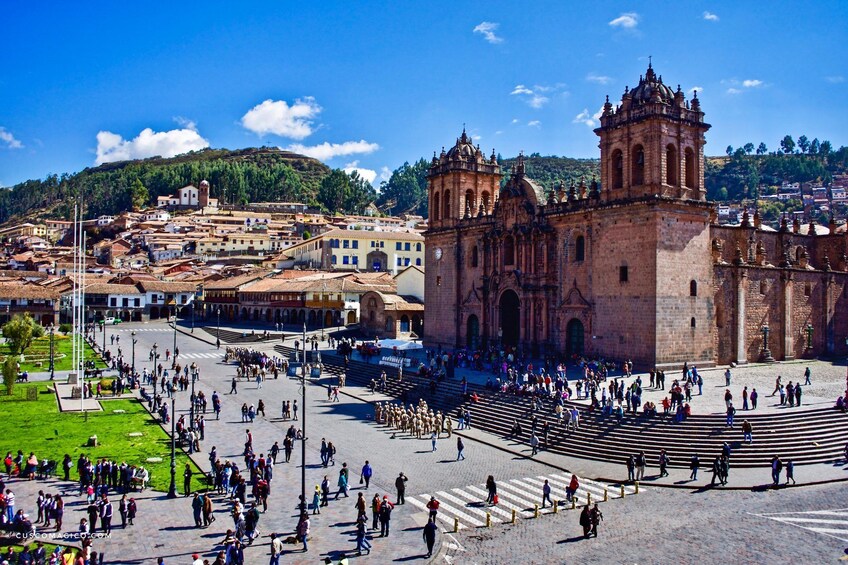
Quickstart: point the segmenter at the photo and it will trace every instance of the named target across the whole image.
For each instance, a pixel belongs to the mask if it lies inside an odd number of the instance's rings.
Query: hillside
[[[525,169],[528,176],[540,184],[547,190],[554,188],[561,180],[567,188],[573,183],[578,185],[582,177],[589,185],[593,176],[600,182],[599,159],[578,159],[554,156],[541,156],[537,152],[525,157]],[[506,179],[508,178],[510,170],[517,158],[499,160]]]
[[[81,194],[86,202],[86,216],[90,218],[103,214],[112,214],[132,208],[132,187],[139,179],[148,192],[150,203],[158,196],[170,194],[177,188],[206,179],[211,183],[212,195],[223,202],[296,201],[315,203],[321,181],[331,172],[327,166],[312,158],[273,148],[250,148],[241,150],[207,149],[170,158],[157,157],[141,160],[115,162],[85,169],[75,174],[51,175],[41,180],[28,180],[0,193],[0,224],[12,220],[28,220],[40,218],[69,218],[72,214],[72,198]]]

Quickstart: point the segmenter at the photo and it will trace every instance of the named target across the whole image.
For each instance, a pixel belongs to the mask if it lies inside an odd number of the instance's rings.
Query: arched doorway
[[[499,302],[500,310],[500,329],[502,333],[502,344],[509,346],[517,346],[520,336],[520,302],[516,293],[511,290],[507,290],[502,295]]]
[[[467,322],[466,340],[468,349],[477,349],[479,342],[479,320],[476,315],[469,315]]]
[[[569,321],[566,328],[566,352],[568,356],[577,355],[582,355],[584,351],[584,327],[581,321],[575,318]]]
[[[355,311],[348,311],[347,316],[347,324],[355,324],[356,322],[356,315]]]
[[[334,321],[333,312],[331,311],[326,311],[324,314],[324,323],[325,327],[330,327],[334,325]]]

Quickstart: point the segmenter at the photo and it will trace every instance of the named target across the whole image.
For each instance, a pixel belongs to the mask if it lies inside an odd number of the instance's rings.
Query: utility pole
[[[302,343],[303,351],[302,374],[302,403],[301,407],[302,417],[302,423],[301,476],[301,510],[305,513],[308,509],[306,498],[306,445],[307,441],[306,428],[306,335],[306,324],[304,321],[303,332],[303,339]]]

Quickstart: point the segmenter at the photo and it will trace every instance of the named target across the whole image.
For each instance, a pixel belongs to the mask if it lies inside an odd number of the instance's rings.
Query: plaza
[[[383,563],[396,560],[444,563],[562,562],[577,559],[589,562],[665,562],[682,554],[708,561],[732,560],[746,554],[753,560],[788,562],[801,558],[818,562],[840,555],[848,539],[838,495],[844,488],[845,461],[796,467],[797,487],[768,489],[769,468],[733,468],[727,486],[709,489],[709,469],[702,469],[701,481],[688,482],[688,469],[672,468],[669,479],[657,479],[653,460],[637,495],[633,484],[627,483],[622,459],[605,461],[571,457],[547,449],[532,457],[528,444],[487,430],[485,403],[473,408],[475,423],[470,430],[456,430],[449,440],[443,434],[434,453],[428,436],[419,440],[374,422],[373,402],[394,400],[389,396],[373,392],[358,378],[360,362],[355,355],[338,403],[327,401],[326,384],[336,385],[340,369],[325,349],[323,378],[307,387],[306,491],[309,495],[327,474],[331,484],[330,505],[311,517],[309,552],[301,553],[301,544],[284,546],[286,563],[311,563],[354,554],[354,502],[359,491],[370,501],[375,493],[396,501],[395,479],[402,471],[407,477],[406,504],[395,506],[389,538],[372,537],[372,553],[355,558],[358,563]],[[192,456],[198,468],[209,471],[208,451],[215,445],[219,459],[236,461],[241,468],[245,429],[251,429],[255,453],[267,453],[275,441],[282,443],[287,428],[302,422],[280,419],[281,401],[301,399],[299,378],[269,376],[260,389],[254,381],[240,380],[237,394],[228,394],[236,366],[223,362],[224,347],[215,349],[213,331],[180,327],[177,339],[181,362],[197,364],[201,373],[195,390],[221,395],[223,412],[217,421],[209,410],[201,450]],[[134,526],[114,529],[109,539],[95,539],[94,546],[109,563],[155,563],[159,556],[167,563],[190,563],[195,552],[213,561],[227,530],[233,528],[228,499],[213,495],[216,522],[206,528],[194,528],[190,498],[182,496],[181,463],[177,468],[178,498],[166,498],[168,446],[164,441],[159,448],[164,464],[152,479],[157,489],[135,494],[139,510]],[[289,537],[295,527],[300,486],[300,445],[296,446],[290,463],[276,463],[268,510],[259,517],[259,537],[244,550],[246,563],[264,563],[269,554],[270,532]],[[85,513],[84,497],[76,496],[76,486],[52,478],[47,481],[9,481],[22,509],[32,516],[35,496],[40,489],[67,493],[65,530],[73,530]],[[769,396],[776,372],[788,379],[803,373],[806,362],[733,368],[733,391],[746,384],[765,391],[758,411],[786,412]],[[162,323],[131,324],[106,330],[121,336],[125,351],[132,331],[136,334],[137,371],[148,365],[146,352],[156,343],[160,351],[173,346],[173,328]],[[811,365],[813,384],[805,394],[811,409],[824,408],[830,395],[838,394],[844,366],[815,361]],[[702,371],[706,385],[704,399],[693,398],[694,409],[700,413],[720,412],[724,387],[723,369]],[[580,507],[590,495],[604,513],[599,539],[584,540],[577,521]],[[428,560],[421,536],[430,495],[441,501],[436,554]],[[351,497],[334,500],[339,466],[345,461],[351,470]],[[263,399],[267,415],[244,424],[239,414],[242,403],[256,404]],[[324,437],[337,446],[336,466],[322,467],[318,450]],[[497,479],[501,501],[495,508],[484,505],[486,476]],[[537,509],[543,479],[549,479],[558,508]],[[562,496],[572,472],[580,478],[576,510]],[[358,484],[359,470],[367,459],[375,470],[369,489]],[[459,368],[452,387],[463,377],[483,385],[488,374]],[[241,345],[282,356],[278,340]],[[188,392],[177,392],[176,417],[188,412]],[[408,373],[404,380],[414,395],[430,398]],[[466,461],[456,461],[455,437],[464,437]],[[28,453],[25,435],[14,440]],[[100,456],[97,448],[85,451],[93,458]],[[38,453],[39,457],[56,458],[55,453]],[[396,372],[390,371],[389,382],[397,380]],[[282,346],[293,347],[292,336]]]

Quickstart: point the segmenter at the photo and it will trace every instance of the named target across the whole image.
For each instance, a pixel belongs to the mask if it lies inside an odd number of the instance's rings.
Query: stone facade
[[[522,156],[501,188],[502,173],[494,157],[486,158],[464,133],[451,149],[433,157],[429,179],[430,227],[427,232],[425,281],[427,320],[424,338],[428,345],[475,347],[493,343],[519,347],[531,354],[597,355],[618,359],[630,358],[643,365],[678,366],[687,361],[704,366],[720,363],[755,361],[769,354],[779,359],[847,352],[848,322],[835,314],[846,309],[846,234],[808,235],[786,225],[776,232],[744,217],[741,227],[718,226],[704,188],[704,134],[709,128],[696,96],[688,103],[679,87],[673,92],[650,67],[635,89],[625,91],[620,105],[614,107],[607,99],[600,122],[601,180],[545,191],[525,174]],[[764,352],[763,335],[768,326],[768,352]]]

